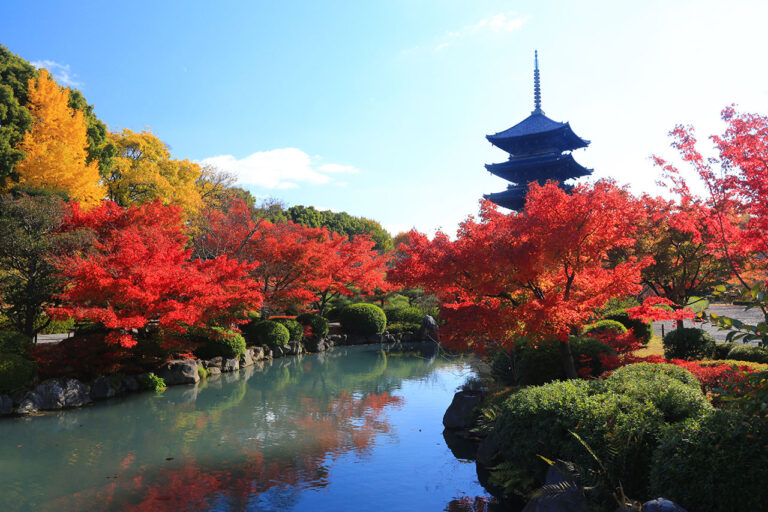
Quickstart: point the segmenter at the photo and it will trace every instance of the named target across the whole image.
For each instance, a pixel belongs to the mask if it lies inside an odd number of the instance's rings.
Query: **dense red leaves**
[[[508,346],[519,336],[534,338],[557,337],[564,340],[611,298],[639,292],[640,271],[644,264],[631,257],[619,264],[609,264],[609,250],[631,246],[640,210],[629,193],[601,180],[593,186],[578,186],[570,195],[553,183],[542,186],[531,184],[524,212],[517,214],[503,215],[487,202],[482,203],[479,222],[471,218],[461,224],[455,242],[439,232],[432,241],[420,233],[410,232],[409,242],[399,248],[406,253],[398,262],[391,276],[401,285],[422,286],[441,300],[441,317],[448,321],[445,331],[449,344],[458,347],[470,345],[482,352],[485,342],[492,340]]]
[[[330,299],[339,295],[352,295],[354,290],[364,293],[385,287],[386,257],[374,250],[375,242],[366,236],[357,236],[352,239],[330,232],[325,228],[313,228],[290,222],[271,223],[265,220],[254,220],[248,207],[241,201],[235,201],[227,212],[215,211],[208,215],[209,229],[201,242],[208,253],[225,254],[252,264],[251,277],[258,282],[265,299],[264,309],[269,313],[314,303],[315,307],[322,310]]]
[[[673,302],[667,298],[661,297],[649,297],[644,300],[643,305],[626,309],[632,319],[640,319],[647,322],[664,321],[681,321],[685,319],[693,319],[695,315],[694,311],[686,308],[676,310],[672,308]],[[668,306],[665,308],[658,306]]]
[[[225,324],[232,321],[245,308],[259,307],[262,297],[246,276],[251,267],[223,255],[210,260],[190,260],[190,251],[184,248],[188,238],[183,227],[180,208],[162,205],[158,202],[124,208],[107,201],[99,207],[84,213],[77,205],[73,206],[67,229],[89,229],[93,234],[93,246],[83,254],[72,254],[59,260],[59,267],[68,284],[61,296],[64,305],[52,311],[56,315],[97,322],[112,330],[106,340],[126,348],[135,345],[137,332],[153,324],[171,331],[183,332],[187,326],[200,324],[214,319]]]

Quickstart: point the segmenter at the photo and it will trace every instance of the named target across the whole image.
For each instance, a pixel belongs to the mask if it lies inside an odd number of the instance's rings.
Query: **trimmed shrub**
[[[610,382],[616,385],[620,385],[624,383],[630,383],[637,380],[644,380],[656,378],[657,375],[662,375],[670,377],[694,388],[698,389],[700,385],[699,381],[692,373],[685,369],[673,364],[663,363],[636,363],[619,368],[614,371],[606,381]]]
[[[628,313],[624,310],[613,310],[605,313],[602,318],[606,320],[613,320],[619,322],[627,329],[632,331],[636,339],[646,345],[650,340],[653,334],[653,330],[652,323],[644,321],[640,319],[634,319],[630,318]]]
[[[730,411],[717,410],[698,420],[692,419],[679,426],[667,429],[654,453],[650,474],[650,495],[663,496],[676,502],[688,510],[707,512],[721,512],[763,510],[768,499],[768,488],[764,485],[768,476],[768,422],[758,416],[747,416]]]
[[[715,342],[713,337],[707,332],[697,328],[678,328],[666,334],[663,339],[664,354],[666,359],[696,359],[709,358],[713,356],[715,352]]]
[[[592,324],[585,326],[582,331],[583,334],[603,334],[611,331],[620,334],[627,332],[628,329],[621,323],[615,320],[603,319],[605,320],[600,320]]]
[[[361,303],[348,306],[341,311],[340,320],[342,326],[345,331],[352,334],[371,335],[384,332],[386,326],[387,320],[383,310],[374,304]]]
[[[283,325],[277,322],[268,320],[252,324],[248,324],[246,334],[246,338],[249,343],[256,345],[265,345],[270,347],[283,346],[288,344],[290,340],[290,334],[287,328]]]
[[[9,392],[24,387],[31,381],[34,373],[34,363],[18,354],[12,353],[4,353],[0,355],[0,392]]]
[[[731,349],[737,344],[728,342],[726,343],[716,343],[713,358],[720,360],[727,359]]]
[[[605,371],[603,364],[604,357],[615,356],[616,352],[615,350],[601,341],[590,337],[571,337],[570,341],[572,353],[576,367],[580,370],[580,375],[597,377]],[[589,368],[588,372],[583,371],[587,368]]]
[[[388,324],[396,323],[409,324],[417,324],[420,326],[424,317],[424,314],[421,309],[414,307],[403,307],[399,308],[388,308],[384,310]]]
[[[302,341],[304,331],[303,327],[297,320],[293,319],[280,318],[273,320],[283,325],[289,331],[290,341]]]
[[[414,334],[418,332],[421,328],[421,324],[413,323],[402,322],[388,323],[386,329],[388,333],[393,334],[407,333]]]
[[[192,336],[194,340],[203,344],[194,351],[196,356],[204,359],[208,359],[220,356],[226,358],[238,358],[244,354],[246,347],[246,343],[244,337],[239,333],[219,327],[209,327],[196,330]]]
[[[27,354],[29,348],[32,344],[32,340],[23,334],[12,331],[0,331],[0,353]]]
[[[304,313],[297,316],[296,320],[303,326],[308,326],[311,328],[313,335],[324,337],[328,332],[328,321],[323,317],[319,315],[310,313]]]
[[[729,353],[728,351],[727,359],[763,363],[768,363],[768,350],[754,345],[734,344]]]

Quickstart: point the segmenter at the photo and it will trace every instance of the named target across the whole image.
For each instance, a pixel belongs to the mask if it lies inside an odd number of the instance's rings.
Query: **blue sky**
[[[238,172],[242,183],[255,194],[374,218],[394,233],[414,227],[430,233],[440,227],[451,233],[461,219],[475,212],[481,194],[505,189],[506,183],[484,171],[483,164],[505,160],[506,154],[492,147],[483,137],[517,123],[532,111],[532,50],[539,49],[544,112],[557,121],[569,121],[577,134],[593,142],[589,148],[575,152],[578,162],[595,169],[595,177],[611,177],[637,191],[654,192],[655,171],[648,158],[651,153],[671,155],[666,134],[676,123],[693,123],[702,137],[720,131],[719,110],[732,102],[747,111],[768,113],[768,68],[764,64],[764,20],[768,18],[768,4],[756,1],[529,1],[464,1],[442,0],[227,2],[36,2],[31,0],[0,5],[0,43],[27,60],[46,65],[61,79],[79,88],[110,128],[150,129],[170,146],[175,157],[208,162]]]

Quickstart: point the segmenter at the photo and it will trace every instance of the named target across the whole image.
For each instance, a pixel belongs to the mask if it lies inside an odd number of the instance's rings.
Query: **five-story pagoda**
[[[486,169],[493,174],[511,182],[505,191],[483,195],[484,197],[500,206],[513,210],[522,210],[529,183],[536,182],[543,185],[548,180],[558,181],[564,189],[570,189],[562,183],[569,179],[574,179],[591,174],[592,170],[584,167],[574,160],[571,151],[588,146],[589,141],[582,139],[573,132],[569,124],[554,121],[545,116],[541,108],[540,77],[537,52],[535,53],[534,88],[534,109],[529,117],[511,128],[485,137],[495,146],[509,153],[510,157],[506,162],[485,165]]]

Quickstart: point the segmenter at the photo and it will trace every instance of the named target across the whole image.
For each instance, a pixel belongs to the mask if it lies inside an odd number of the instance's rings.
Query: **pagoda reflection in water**
[[[513,210],[523,210],[529,182],[537,182],[542,185],[551,180],[560,182],[563,189],[570,189],[569,185],[564,184],[565,180],[574,179],[591,174],[592,170],[581,166],[572,156],[571,151],[588,146],[589,142],[576,135],[568,123],[557,122],[545,116],[541,108],[540,76],[537,51],[535,54],[534,85],[534,109],[529,117],[508,129],[486,137],[493,145],[511,154],[506,162],[485,165],[486,169],[493,174],[511,182],[505,191],[483,195],[484,197],[500,206]]]

